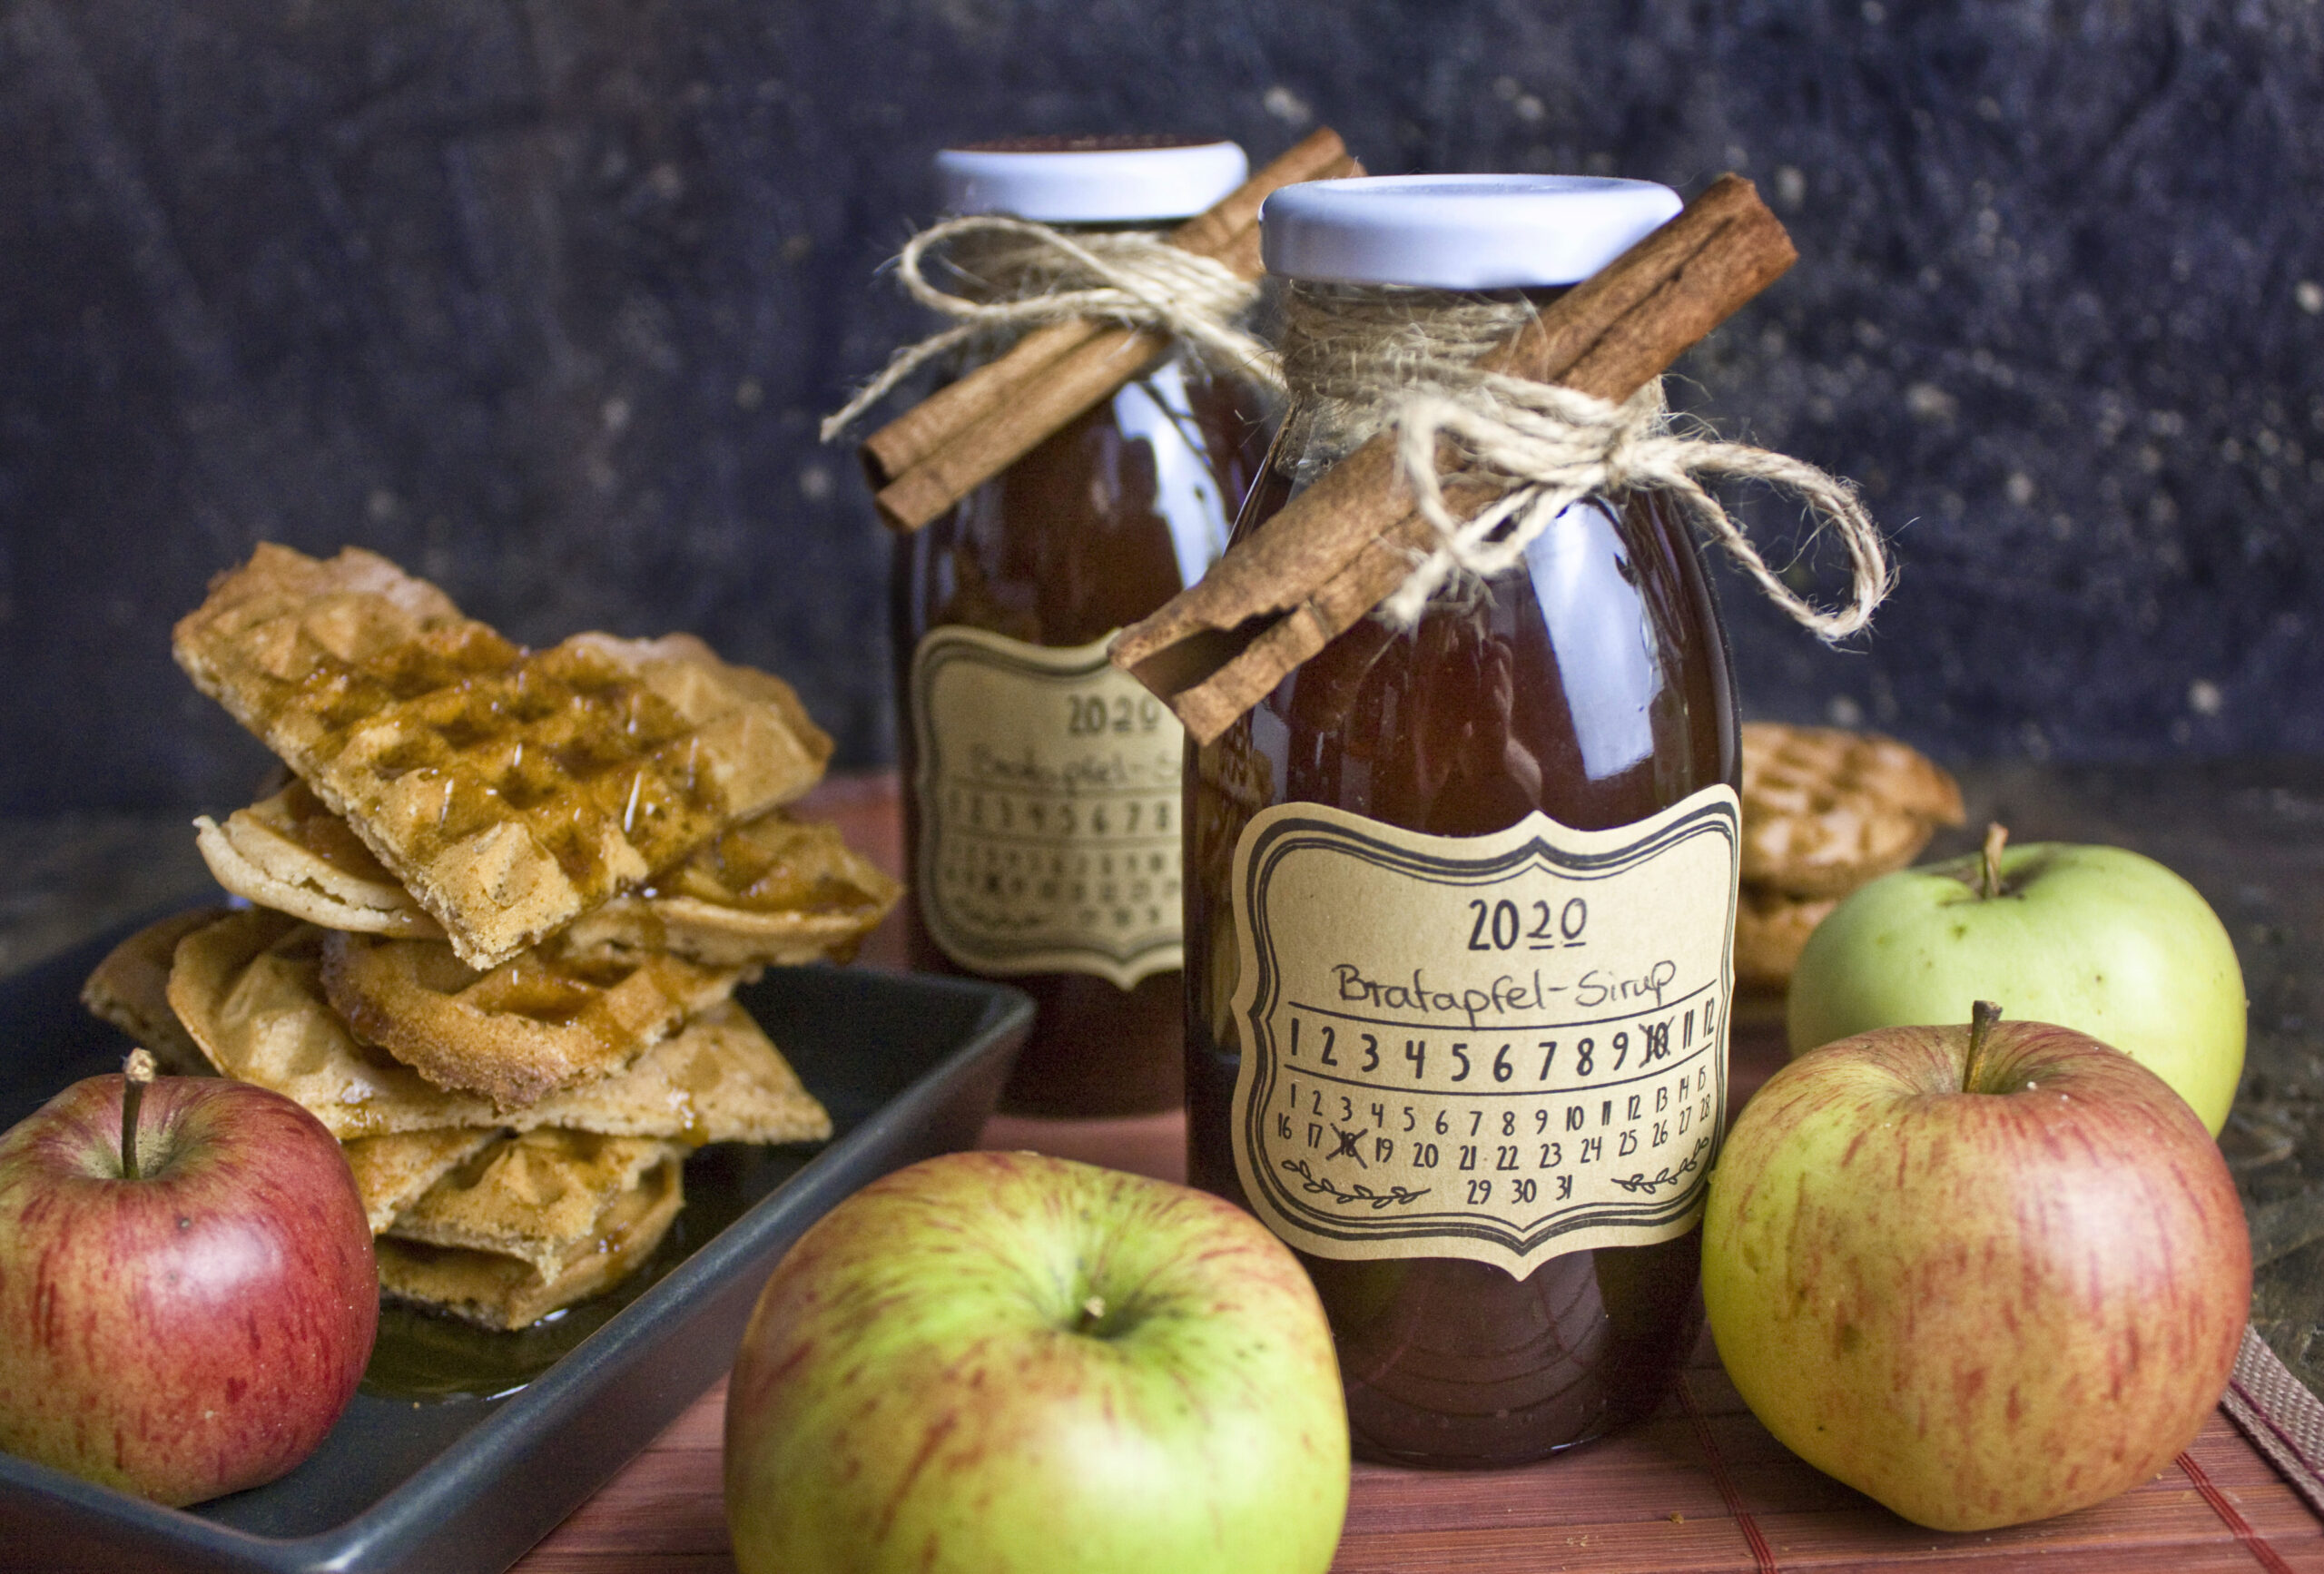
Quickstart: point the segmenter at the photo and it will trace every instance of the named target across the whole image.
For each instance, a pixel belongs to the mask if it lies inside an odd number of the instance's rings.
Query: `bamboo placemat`
[[[1776,1442],[1746,1411],[1705,1340],[1678,1392],[1650,1420],[1564,1458],[1509,1471],[1454,1474],[1359,1464],[1335,1574],[1490,1574],[1561,1570],[1616,1574],[1759,1574],[1766,1570],[1838,1571],[1909,1567],[1919,1574],[1988,1574],[2025,1566],[2051,1574],[2324,1570],[2324,1525],[2223,1416],[2217,1413],[2178,1462],[2148,1483],[2100,1507],[2034,1525],[1986,1534],[1948,1535],[1917,1529],[1806,1465]],[[731,1569],[721,1493],[724,1385],[699,1402],[518,1566],[523,1574],[717,1574]]]
[[[2258,1449],[2274,1463],[2288,1482],[2319,1513],[2324,1513],[2324,1405],[2249,1327],[2222,1405]]]
[[[1508,1471],[1456,1474],[1357,1464],[1336,1574],[1487,1574],[1563,1570],[1616,1574],[1742,1574],[1891,1569],[1987,1574],[2030,1565],[2050,1574],[2210,1574],[2212,1570],[2324,1571],[2324,1522],[2221,1412],[2170,1470],[2108,1504],[2043,1523],[1990,1534],[1946,1535],[1915,1528],[1796,1459],[1747,1412],[1706,1335],[1677,1390],[1649,1421],[1563,1458]],[[706,1396],[520,1565],[526,1574],[714,1574],[730,1569],[721,1494],[724,1386]],[[998,1119],[986,1130],[987,1146],[1029,1146],[1176,1179],[1183,1174],[1183,1117],[1172,1114],[1123,1121],[1069,1123]],[[2229,1399],[2257,1415],[2260,1431],[2318,1459],[2324,1410],[2255,1338],[2249,1340]],[[1738,1100],[1769,1067],[1763,1047],[1738,1048]]]

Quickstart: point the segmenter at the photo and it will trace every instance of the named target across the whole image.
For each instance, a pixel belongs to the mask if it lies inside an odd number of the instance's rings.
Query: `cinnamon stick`
[[[1045,326],[1029,334],[1007,353],[940,389],[866,439],[860,451],[882,516],[898,530],[916,529],[1158,361],[1172,348],[1166,335],[1081,320]],[[1170,243],[1220,261],[1244,278],[1258,278],[1257,212],[1265,197],[1283,185],[1360,172],[1337,134],[1325,128],[1310,134],[1210,209],[1177,227]]]
[[[1044,363],[1010,369],[1015,381],[992,383],[980,392],[971,421],[946,443],[875,492],[874,503],[885,524],[901,532],[914,531],[939,517],[977,487],[997,476],[1047,438],[1163,359],[1174,347],[1169,335],[1143,330],[1090,325],[1095,330],[1062,354]]]
[[[1212,742],[1295,667],[1392,595],[1436,539],[1395,475],[1393,434],[1383,432],[1343,459],[1255,535],[1233,546],[1199,583],[1117,637],[1110,658],[1172,707],[1198,742]],[[1788,269],[1797,256],[1782,227],[1746,179],[1728,173],[1593,278],[1567,291],[1482,360],[1488,369],[1563,385],[1616,402],[1625,399]],[[1472,516],[1495,494],[1483,483],[1447,485],[1444,500],[1457,517]],[[1448,445],[1438,461],[1449,470],[1455,461]]]
[[[998,393],[1031,381],[1045,366],[1088,339],[1098,326],[1083,319],[1047,324],[1028,332],[1007,351],[970,374],[945,384],[865,439],[858,452],[875,492],[888,485],[1006,402]]]

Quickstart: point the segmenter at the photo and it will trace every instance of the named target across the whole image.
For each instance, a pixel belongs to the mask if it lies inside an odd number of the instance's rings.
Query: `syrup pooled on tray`
[[[769,1147],[720,1143],[696,1151],[685,1160],[685,1206],[646,1260],[609,1289],[521,1330],[486,1329],[442,1313],[390,1301],[383,1303],[373,1354],[364,1376],[361,1392],[379,1398],[421,1402],[486,1400],[508,1394],[538,1377],[804,1166],[817,1149],[799,1145]]]

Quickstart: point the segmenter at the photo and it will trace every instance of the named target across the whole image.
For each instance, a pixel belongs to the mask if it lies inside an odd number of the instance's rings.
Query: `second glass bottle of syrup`
[[[891,618],[898,674],[913,965],[1008,979],[1035,997],[1038,1018],[1000,1101],[1005,1110],[1056,1117],[1110,1116],[1173,1108],[1182,1098],[1180,726],[1166,708],[1105,661],[1109,637],[1196,580],[1219,554],[1265,441],[1259,396],[1181,356],[1156,368],[1045,442],[895,549]],[[1247,161],[1236,144],[1127,138],[1016,141],[943,150],[936,162],[948,213],[1004,213],[1082,234],[1161,225],[1198,213],[1243,183]]]
[[[1738,756],[1725,636],[1693,544],[1672,511],[1643,494],[1585,498],[1564,510],[1512,568],[1486,579],[1457,571],[1403,632],[1374,615],[1308,660],[1187,765],[1188,1164],[1193,1183],[1244,1202],[1300,1253],[1332,1318],[1359,1454],[1434,1465],[1488,1466],[1539,1458],[1651,1410],[1696,1336],[1700,1194],[1724,1117]],[[1333,337],[1418,334],[1436,354],[1474,355],[1478,310],[1502,305],[1508,329],[1677,212],[1676,193],[1638,182],[1550,178],[1407,177],[1287,187],[1263,214],[1268,268],[1292,280],[1294,330],[1304,300],[1334,313]],[[1254,533],[1339,457],[1375,431],[1398,377],[1392,354],[1368,372],[1333,349],[1322,386],[1305,384],[1296,344],[1285,345],[1294,403],[1236,531]]]

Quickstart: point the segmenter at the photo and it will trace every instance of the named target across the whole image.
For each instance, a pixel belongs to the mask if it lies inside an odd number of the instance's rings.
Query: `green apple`
[[[825,1215],[781,1261],[763,1290],[742,1343],[728,1395],[724,1496],[735,1559],[743,1574],[1323,1574],[1332,1560],[1348,1501],[1349,1436],[1331,1334],[1316,1295],[1294,1255],[1253,1218],[1221,1200],[1181,1186],[1027,1153],[976,1152],[929,1160],[877,1181]]]
[[[1728,1375],[1768,1431],[1809,1462],[1922,1525],[1961,1531],[2019,1523],[2091,1505],[2151,1478],[2194,1438],[2228,1381],[2248,1317],[2251,1270],[2248,1235],[2235,1188],[2218,1148],[2186,1104],[2151,1072],[2094,1038],[2051,1024],[2006,1022],[1984,1027],[1892,1028],[1838,1041],[1790,1062],[1766,1083],[1738,1116],[1709,1182],[1701,1252],[1707,1317]]]
[[[1793,1054],[1874,1028],[1960,1021],[1973,999],[1998,999],[2017,1018],[2070,1026],[2122,1049],[2156,1073],[2191,1106],[2215,1137],[2224,1124],[2240,1077],[2246,1037],[2246,996],[2238,959],[2224,927],[2193,886],[2152,859],[2119,848],[2041,842],[2004,848],[1999,829],[1987,841],[1998,878],[1989,888],[1984,854],[1892,873],[1850,894],[1812,933],[1792,978],[1787,1006],[1788,1039]]]

